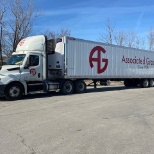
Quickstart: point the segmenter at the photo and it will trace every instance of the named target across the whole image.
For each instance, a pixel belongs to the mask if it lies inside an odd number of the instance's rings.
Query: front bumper
[[[6,85],[0,85],[0,97],[3,97],[4,96],[4,92]]]

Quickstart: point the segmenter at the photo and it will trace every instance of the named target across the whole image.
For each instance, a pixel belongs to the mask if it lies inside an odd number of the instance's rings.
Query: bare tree
[[[126,37],[125,44],[127,47],[135,47],[135,43],[137,35],[138,34],[134,31],[130,31],[126,33]]]
[[[34,11],[33,4],[31,0],[27,2],[26,2],[23,0],[14,0],[10,5],[10,15],[9,19],[7,23],[8,27],[7,36],[6,40],[8,44],[7,48],[7,52],[9,53],[4,53],[8,55],[11,52],[15,51],[16,48],[19,41],[25,37],[26,37],[31,33],[34,19],[38,15],[34,14]]]
[[[150,51],[154,51],[154,29],[151,28],[148,33],[148,48]]]
[[[107,18],[105,24],[105,29],[106,33],[104,34],[100,34],[100,36],[99,40],[106,43],[113,44],[114,44],[114,40],[115,26],[116,25],[112,24],[109,18]]]
[[[100,34],[99,42],[100,41],[101,41],[105,43],[114,44],[116,45],[130,47],[139,49],[145,49],[145,39],[138,36],[137,34],[138,33],[133,30],[132,30],[128,32],[120,30],[116,30],[115,25],[116,24],[111,23],[110,19],[108,18],[107,17],[105,24],[105,32],[104,34]],[[150,35],[149,33],[149,38],[152,38],[150,39],[151,41],[151,45],[152,43],[152,39],[153,41],[152,36],[153,38],[154,34],[152,34],[152,31]]]
[[[56,38],[60,38],[64,36],[70,36],[71,33],[69,29],[61,28],[59,32],[57,32],[57,33],[53,31],[49,32],[47,33],[49,34],[47,34],[49,38],[55,39]]]
[[[135,41],[134,48],[139,49],[145,49],[145,39],[143,38],[141,38],[137,36]]]
[[[112,25],[110,19],[108,18],[107,17],[106,24],[107,37],[107,41],[111,44],[113,43],[114,33],[115,26]]]
[[[3,21],[6,10],[6,0],[0,0],[0,5],[1,3],[0,8],[0,26],[3,27],[4,25],[4,21]]]
[[[116,28],[115,24],[111,23],[110,19],[108,18],[107,17],[105,24],[105,32],[104,34],[100,34],[100,36],[99,40],[106,43],[119,45],[122,46],[124,45],[126,37],[125,32],[120,30],[116,30],[115,26]]]
[[[125,42],[125,46],[134,48],[139,49],[145,49],[145,39],[140,37],[137,33],[137,31],[136,33],[133,29],[132,31],[130,31],[126,33]]]
[[[6,10],[6,1],[4,0],[0,0],[0,5],[1,3],[0,8],[0,57],[2,65],[3,65],[3,57],[2,59],[3,55],[2,57],[3,45],[3,35],[4,21],[3,21]]]
[[[121,31],[116,31],[114,35],[114,40],[116,45],[123,46],[125,42],[126,38],[126,36],[125,32]]]

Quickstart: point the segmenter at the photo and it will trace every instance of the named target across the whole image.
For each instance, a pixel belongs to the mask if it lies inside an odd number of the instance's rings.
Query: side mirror
[[[28,64],[24,66],[24,69],[29,69],[29,64]]]
[[[29,58],[27,58],[24,68],[25,69],[29,69],[30,65],[29,64]]]

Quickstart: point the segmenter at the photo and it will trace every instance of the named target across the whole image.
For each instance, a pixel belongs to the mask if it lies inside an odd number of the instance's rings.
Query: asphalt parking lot
[[[58,93],[42,94],[35,94],[24,97],[22,100],[14,101],[7,101],[3,98],[0,98],[0,154],[153,154],[154,152],[154,88],[126,88],[120,85],[119,86],[101,87],[97,89],[88,89],[85,94],[75,94],[67,96],[56,94]]]

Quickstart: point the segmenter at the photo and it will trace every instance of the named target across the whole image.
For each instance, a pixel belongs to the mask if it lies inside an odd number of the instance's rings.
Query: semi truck
[[[5,96],[7,100],[15,100],[20,99],[23,95],[27,95],[31,92],[43,91],[41,92],[59,91],[66,95],[74,93],[84,93],[86,90],[86,85],[85,80],[91,80],[95,81],[95,88],[96,86],[96,81],[113,80],[117,80],[124,81],[124,85],[127,87],[131,86],[150,87],[154,87],[154,53],[150,51],[114,45],[80,39],[72,37],[65,36],[61,38],[48,40],[46,36],[42,35],[28,37],[20,41],[16,49],[12,54],[8,60],[7,65],[2,66],[0,73],[0,96]]]

